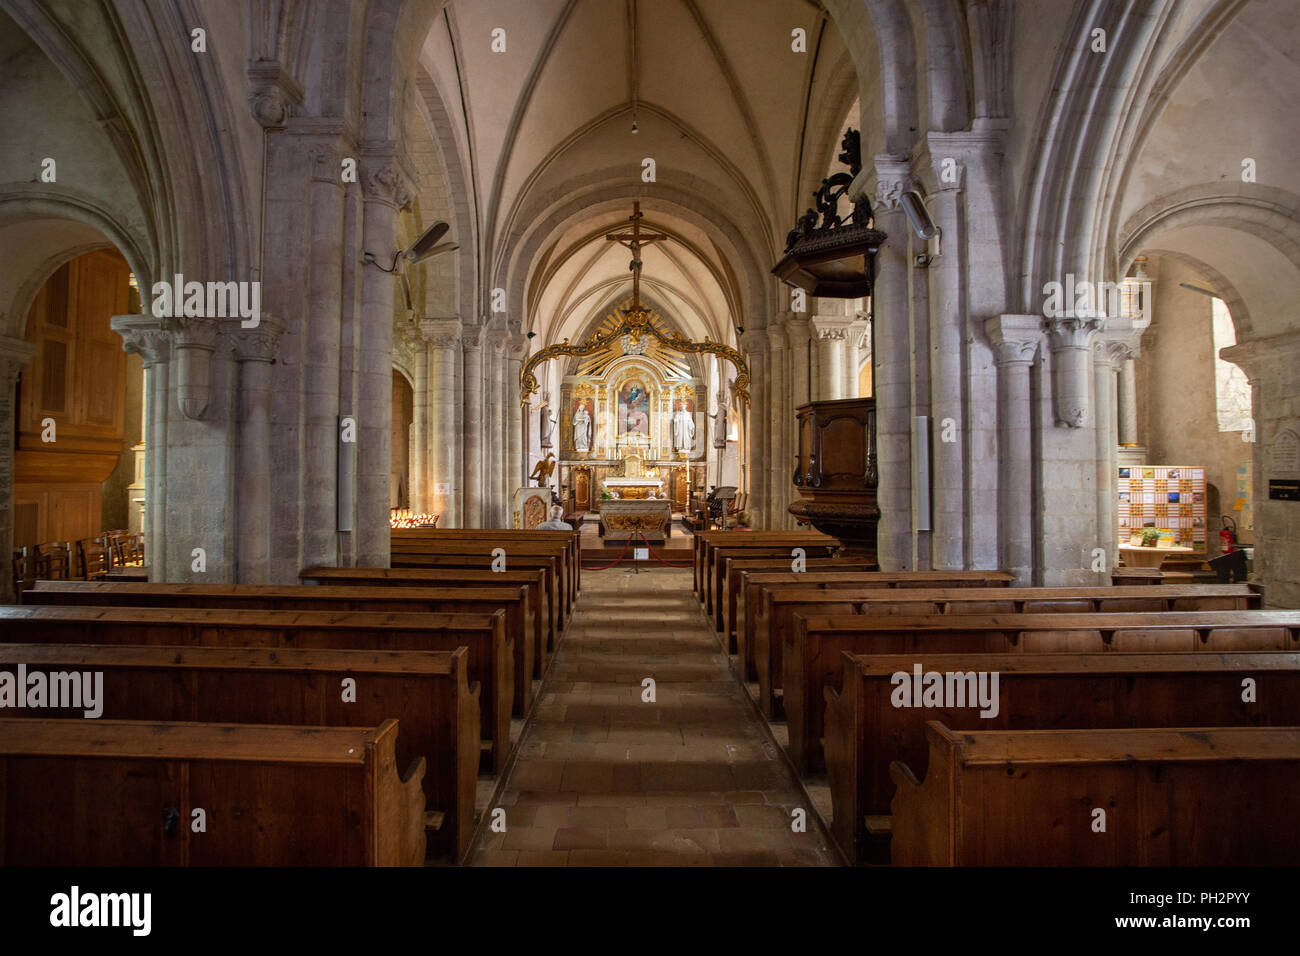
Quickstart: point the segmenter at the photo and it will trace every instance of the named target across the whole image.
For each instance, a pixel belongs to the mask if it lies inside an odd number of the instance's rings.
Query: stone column
[[[1135,359],[1129,358],[1124,359],[1119,371],[1117,398],[1118,406],[1118,441],[1120,446],[1131,446],[1139,444],[1138,440]]]
[[[782,323],[775,322],[767,329],[769,352],[768,380],[769,452],[766,462],[769,475],[768,482],[770,507],[767,528],[780,531],[792,524],[793,520],[786,510],[790,500],[792,465],[792,457],[787,453],[789,446],[786,435],[793,415],[793,408],[786,390],[787,381],[786,368],[788,353],[786,333]]]
[[[844,371],[840,397],[846,399],[859,397],[859,368],[861,360],[861,350],[863,337],[866,333],[866,323],[856,319],[846,327],[844,345]]]
[[[1117,371],[1128,359],[1129,349],[1121,343],[1109,340],[1094,342],[1093,353],[1094,381],[1097,518],[1097,547],[1103,548],[1106,555],[1106,570],[1098,584],[1109,583],[1109,570],[1116,566],[1118,557],[1118,533],[1116,496],[1118,435],[1117,428]]]
[[[785,439],[784,510],[796,497],[791,477],[793,473],[798,446],[798,425],[796,409],[810,401],[811,389],[809,378],[809,352],[811,333],[808,321],[789,313],[786,322],[786,335],[789,342],[789,372],[787,392],[789,399],[785,407],[785,420],[784,431]],[[793,517],[786,511],[785,528],[796,528]]]
[[[766,360],[767,336],[764,332],[751,330],[741,335],[739,346],[750,369],[751,384],[750,391],[751,398],[745,430],[746,448],[746,460],[741,490],[748,493],[748,507],[752,514],[754,526],[767,529],[771,503],[767,492],[768,472],[767,468],[768,444],[768,406],[770,391],[767,375]]]
[[[356,414],[357,462],[354,541],[357,565],[389,567],[391,555],[390,507],[393,325],[395,285],[394,277],[376,268],[365,268],[361,278],[362,318],[357,363],[357,393]],[[395,243],[397,210],[410,204],[412,193],[407,176],[392,151],[375,153],[363,158],[364,201],[363,248],[371,251],[392,249]]]
[[[816,314],[810,321],[810,325],[817,338],[818,390],[815,400],[824,401],[842,399],[845,395],[844,379],[845,365],[844,353],[847,336],[847,323],[842,316]]]
[[[483,508],[484,492],[483,424],[484,420],[483,326],[465,327],[462,332],[463,363],[464,367],[463,382],[464,460],[462,525],[467,528],[480,528],[485,526]]]
[[[169,580],[166,547],[166,503],[167,434],[169,382],[169,362],[171,354],[171,335],[161,329],[162,320],[149,315],[134,314],[111,317],[111,325],[124,339],[124,351],[140,355],[145,373],[147,401],[144,437],[145,449],[145,498],[144,521],[145,564],[149,567],[151,581]]]
[[[520,379],[521,368],[529,353],[529,341],[523,333],[515,332],[510,335],[506,345],[506,375],[504,383],[505,400],[508,414],[508,439],[506,445],[507,462],[506,471],[506,526],[512,525],[513,497],[515,490],[525,484],[525,461],[523,427],[523,412]],[[558,471],[553,480],[558,487]]]
[[[909,328],[908,275],[908,224],[900,206],[900,197],[910,184],[907,160],[880,155],[875,159],[876,187],[873,208],[876,227],[889,236],[877,255],[874,291],[876,327],[875,385],[879,481],[876,498],[882,515],[878,528],[878,553],[881,570],[909,570],[915,567],[911,475],[911,430],[913,374]]]
[[[439,515],[439,527],[459,527],[456,503],[460,491],[459,477],[456,473],[456,451],[458,440],[456,421],[457,370],[461,337],[461,324],[459,318],[423,318],[421,322],[421,330],[427,349],[428,371],[428,406],[426,412],[428,430],[424,508]]]
[[[257,328],[232,330],[230,338],[238,366],[239,386],[239,417],[236,472],[239,484],[236,521],[236,581],[240,583],[271,584],[271,543],[273,488],[271,413],[272,393],[272,366],[284,328],[283,323],[264,314]]]
[[[433,413],[430,389],[430,366],[432,359],[423,334],[417,337],[411,349],[413,356],[413,401],[409,466],[409,488],[410,510],[418,514],[437,510],[432,505],[435,480],[429,468],[431,430],[430,419]]]
[[[1284,500],[1271,500],[1268,496],[1268,479],[1300,480],[1295,448],[1300,447],[1300,404],[1297,400],[1300,363],[1300,332],[1293,331],[1269,337],[1249,340],[1221,350],[1221,357],[1241,367],[1252,385],[1253,432],[1243,432],[1242,458],[1253,451],[1254,564],[1252,578],[1262,584],[1268,607],[1289,608],[1300,606],[1300,503]]]
[[[297,333],[302,338],[301,399],[301,516],[295,516],[297,542],[290,539],[273,519],[273,551],[284,552],[275,555],[280,583],[296,583],[296,572],[291,567],[339,564],[338,499],[339,424],[342,380],[340,373],[343,320],[343,292],[346,188],[341,181],[341,156],[356,154],[335,137],[309,141],[305,152],[312,165],[309,189],[310,233],[306,272],[308,277],[305,307],[299,314]],[[274,240],[275,231],[268,225],[268,249],[286,255]],[[301,281],[301,266],[289,266],[285,279]],[[379,254],[393,247],[391,233],[386,245],[365,247]],[[272,510],[279,522],[286,519],[283,501]],[[274,370],[272,388],[283,387],[285,377]],[[378,270],[365,266],[365,280],[377,279]],[[285,455],[285,449],[276,449],[277,459]],[[282,404],[284,398],[273,395],[272,400]],[[283,270],[283,262],[272,267]]]
[[[1033,561],[1033,499],[1032,442],[1029,371],[1039,350],[1042,338],[1041,317],[1034,315],[1002,315],[985,320],[985,328],[992,345],[997,366],[998,402],[998,489],[999,567],[1015,575],[1017,585],[1028,586],[1032,583]]]
[[[489,395],[487,427],[488,443],[488,485],[485,524],[490,527],[504,528],[509,509],[505,487],[505,449],[506,433],[505,420],[507,413],[505,406],[506,354],[507,332],[499,326],[489,331],[488,348],[485,354],[485,387]]]
[[[13,504],[14,462],[13,458],[14,436],[18,414],[15,398],[15,386],[20,373],[36,353],[36,347],[21,339],[2,336],[0,340],[0,601],[9,603],[15,600],[12,559],[14,543]]]

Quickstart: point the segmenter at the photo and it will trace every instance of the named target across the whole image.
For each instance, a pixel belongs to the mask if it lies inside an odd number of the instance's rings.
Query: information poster
[[[1152,524],[1159,532],[1168,532],[1166,540],[1172,539],[1172,546],[1192,548],[1203,555],[1206,551],[1206,485],[1204,468],[1187,466],[1148,466],[1120,466],[1118,476],[1118,506],[1120,541],[1126,543],[1147,524]]]

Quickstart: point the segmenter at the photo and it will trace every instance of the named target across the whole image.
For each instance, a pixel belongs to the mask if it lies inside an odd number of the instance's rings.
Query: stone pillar
[[[1093,353],[1094,380],[1097,518],[1097,547],[1103,548],[1106,555],[1106,571],[1098,581],[1098,585],[1109,583],[1109,570],[1118,564],[1118,524],[1116,498],[1118,432],[1117,427],[1117,371],[1128,360],[1129,350],[1123,343],[1107,340],[1094,342]]]
[[[844,353],[847,336],[847,323],[842,316],[816,314],[809,322],[817,338],[818,390],[816,401],[838,400],[845,397],[844,379],[845,365]]]
[[[299,314],[298,335],[305,340],[301,353],[301,446],[301,511],[295,542],[272,520],[274,551],[293,551],[276,555],[280,583],[296,583],[296,572],[291,567],[339,564],[338,499],[338,464],[343,306],[345,188],[341,181],[341,156],[354,154],[339,139],[308,140],[306,154],[312,165],[309,189],[310,229],[306,270],[308,277],[305,307]],[[301,265],[289,266],[285,279],[301,281]],[[286,256],[274,241],[272,228],[268,226],[268,248]],[[385,246],[366,246],[378,254],[392,248],[391,233]],[[366,280],[376,278],[378,270],[365,266]],[[284,377],[274,375],[272,388],[283,387]],[[282,503],[275,518],[286,519]],[[282,262],[271,268],[285,269]]]
[[[484,419],[483,326],[463,328],[462,339],[464,374],[463,404],[464,442],[463,507],[462,523],[465,528],[480,528],[485,526],[483,509],[484,493],[483,425]]]
[[[145,495],[144,524],[145,564],[149,567],[150,579],[156,581],[167,581],[166,530],[166,498],[167,434],[169,382],[170,333],[161,330],[162,320],[149,315],[134,314],[111,317],[111,326],[124,340],[124,351],[140,355],[145,374],[147,402],[144,436],[145,450]]]
[[[882,515],[878,529],[878,553],[881,570],[909,570],[915,568],[911,476],[911,428],[913,380],[908,292],[908,236],[911,230],[901,209],[900,197],[910,184],[907,161],[880,155],[874,160],[877,180],[873,208],[876,227],[889,236],[877,255],[874,289],[874,312],[877,317],[875,369],[875,386],[879,480],[876,498]]]
[[[354,540],[357,565],[389,567],[391,556],[390,508],[393,326],[395,285],[393,276],[370,266],[363,271],[361,281],[362,314],[357,363],[357,392],[356,415],[357,461]],[[395,241],[397,211],[411,202],[411,186],[395,155],[390,152],[363,157],[364,202],[363,248],[371,251],[392,249]]]
[[[508,415],[508,439],[506,445],[507,462],[506,471],[506,526],[512,525],[513,497],[516,489],[525,485],[525,460],[523,426],[523,411],[520,381],[521,368],[529,353],[529,341],[523,333],[515,332],[510,335],[506,345],[506,376],[503,384]],[[558,470],[553,480],[558,488],[559,479]]]
[[[859,397],[859,369],[861,361],[861,349],[863,337],[866,333],[866,323],[859,320],[850,322],[845,331],[844,352],[844,371],[840,397],[847,399]]]
[[[792,487],[793,460],[787,449],[791,447],[787,439],[790,420],[794,418],[793,406],[786,391],[787,381],[786,367],[788,354],[787,339],[783,324],[775,322],[767,329],[769,350],[768,384],[768,406],[770,445],[766,462],[769,474],[768,484],[770,506],[767,527],[773,531],[788,527],[794,520],[786,511]]]
[[[1017,585],[1028,586],[1032,583],[1033,561],[1033,497],[1032,442],[1029,370],[1035,360],[1042,338],[1041,317],[1034,315],[1002,315],[985,320],[985,329],[992,344],[997,367],[998,399],[998,488],[999,568],[1015,575]]]
[[[1118,441],[1120,446],[1134,446],[1139,444],[1137,421],[1136,382],[1136,368],[1135,359],[1130,357],[1124,360],[1119,371],[1117,398],[1118,406]]]
[[[427,513],[432,510],[433,478],[429,468],[430,417],[432,412],[429,380],[431,359],[424,339],[421,335],[413,347],[413,410],[411,430],[409,467],[409,490],[410,510],[414,513]]]
[[[282,323],[264,314],[257,328],[231,331],[231,339],[239,374],[238,462],[236,468],[239,484],[236,521],[236,581],[240,583],[271,584],[272,508],[274,485],[271,415],[272,393],[272,366],[284,328]]]
[[[1221,350],[1220,357],[1241,367],[1252,385],[1253,432],[1242,432],[1244,443],[1254,439],[1254,445],[1242,444],[1244,458],[1249,447],[1253,453],[1254,564],[1252,578],[1263,585],[1266,606],[1280,608],[1300,607],[1300,502],[1268,499],[1268,479],[1298,480],[1300,476],[1296,450],[1300,445],[1300,372],[1300,332],[1293,331],[1265,338],[1249,340]]]
[[[795,494],[791,478],[798,449],[798,423],[796,413],[797,408],[811,400],[811,389],[809,379],[809,349],[811,338],[809,323],[801,317],[790,315],[786,322],[786,335],[789,342],[789,373],[787,393],[789,397],[785,410],[785,457],[786,471],[784,476],[785,502],[786,508],[794,500]],[[794,518],[787,513],[785,528],[795,528]]]
[[[748,493],[748,508],[753,516],[753,524],[759,528],[767,528],[771,502],[767,489],[769,474],[767,469],[768,443],[768,405],[770,394],[768,383],[766,361],[767,335],[761,331],[747,331],[740,338],[739,349],[744,354],[750,369],[751,384],[750,391],[751,398],[745,430],[746,446],[745,474],[740,488]]]
[[[509,508],[505,486],[505,445],[506,437],[505,418],[506,342],[508,333],[501,327],[490,329],[485,357],[485,387],[489,396],[487,426],[488,477],[485,510],[485,524],[489,527],[504,528]]]
[[[18,414],[15,398],[15,386],[20,373],[36,353],[36,347],[21,339],[4,336],[0,338],[0,601],[7,603],[15,601],[12,559],[14,545],[13,532],[14,435]]]
[[[428,428],[424,506],[424,510],[439,514],[439,527],[455,527],[459,526],[456,503],[460,490],[456,469],[458,436],[456,430],[457,370],[461,337],[461,324],[459,318],[426,318],[421,320],[421,331],[427,348],[428,382],[426,415]]]

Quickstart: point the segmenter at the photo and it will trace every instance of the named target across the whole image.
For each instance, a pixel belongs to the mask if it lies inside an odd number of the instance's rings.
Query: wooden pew
[[[824,613],[855,613],[859,602],[875,592],[935,588],[952,589],[997,588],[1010,584],[1013,579],[1009,573],[998,571],[940,571],[852,572],[830,571],[811,578],[806,574],[783,576],[781,581],[766,584],[766,578],[757,576],[756,606],[751,633],[752,645],[746,644],[743,652],[750,660],[759,685],[759,705],[769,719],[779,714],[783,648],[795,614],[806,602],[787,602],[784,595],[798,593],[815,602],[824,602]],[[856,595],[853,600],[839,600],[846,595]],[[797,579],[793,585],[788,583],[789,577]]]
[[[300,580],[305,584],[320,586],[426,588],[469,588],[524,587],[527,593],[529,612],[534,621],[536,642],[533,659],[547,666],[558,642],[558,626],[554,609],[548,597],[545,576],[541,570],[510,570],[495,573],[463,568],[413,569],[312,567],[301,571]]]
[[[493,559],[489,550],[458,551],[461,545],[436,545],[438,552],[424,551],[392,554],[391,562],[394,569],[418,569],[428,573],[450,569],[464,569],[491,572]],[[556,632],[561,630],[571,611],[569,599],[560,585],[559,556],[544,554],[507,553],[507,570],[534,570],[543,572],[547,602],[554,610],[553,622]]]
[[[0,606],[0,632],[13,643],[172,645],[192,647],[246,647],[399,651],[404,650],[449,651],[465,645],[469,650],[469,679],[480,684],[480,734],[491,746],[493,769],[501,771],[510,746],[509,729],[514,677],[512,643],[505,633],[503,611],[492,614],[405,614],[353,612],[221,610],[172,608],[149,608]]]
[[[575,600],[581,588],[582,555],[581,535],[578,530],[568,531],[501,529],[398,529],[393,531],[393,538],[401,541],[412,540],[450,540],[484,542],[504,541],[537,543],[562,545],[566,552],[566,569],[573,569],[570,580],[572,596]]]
[[[1183,652],[1267,650],[1300,651],[1300,611],[1183,611],[1148,614],[1136,613],[981,615],[931,615],[798,617],[792,642],[786,642],[784,654],[784,698],[791,758],[801,774],[816,773],[825,768],[821,742],[825,712],[824,688],[841,678],[843,652],[863,654],[950,653],[1094,653],[1120,651]]]
[[[514,642],[514,673],[531,679],[514,681],[514,707],[519,714],[526,714],[532,702],[532,677],[542,678],[543,664],[535,660],[534,627],[522,587],[451,588],[369,588],[365,587],[240,585],[165,583],[40,582],[24,596],[24,605],[234,608],[273,610],[322,610],[422,613],[466,613],[489,614],[499,608],[506,613],[506,635]]]
[[[722,531],[704,532],[693,536],[693,564],[695,571],[695,591],[709,612],[712,606],[707,594],[707,590],[712,557],[711,552],[713,547],[723,545],[738,547],[809,546],[838,544],[833,538],[813,531],[800,530],[796,531]]]
[[[952,731],[1140,727],[1300,726],[1300,654],[1284,652],[1253,653],[1169,653],[901,655],[843,655],[842,685],[826,687],[825,754],[833,807],[832,834],[849,861],[862,861],[866,838],[865,817],[888,814],[894,790],[889,763],[901,760],[919,777],[927,773],[926,723],[937,719]],[[911,677],[918,662],[925,672],[944,674],[998,673],[997,713],[984,716],[978,706],[950,707],[894,706],[899,685],[892,677],[900,672]],[[1243,702],[1243,677],[1255,680],[1255,702]],[[965,703],[974,703],[965,685]]]
[[[399,722],[387,719],[376,729],[106,720],[0,719],[0,864],[11,866],[419,866],[425,861],[424,762],[421,758],[400,772],[396,759]],[[194,808],[206,811],[207,832],[194,833],[190,824]]]
[[[802,548],[807,556],[825,558],[831,557],[838,546],[834,541],[828,544],[773,545],[715,546],[708,551],[710,566],[708,581],[706,586],[707,612],[712,618],[715,631],[722,631],[724,623],[725,596],[723,592],[729,559],[783,558],[788,562],[793,560],[792,553],[795,547]]]
[[[722,622],[721,632],[727,643],[729,653],[737,652],[737,626],[741,611],[740,596],[740,583],[743,572],[750,571],[801,573],[792,571],[793,559],[788,551],[779,557],[756,557],[748,554],[740,555],[729,555],[721,559],[722,566],[720,599]],[[820,549],[812,549],[813,556],[804,558],[805,573],[827,571],[860,571],[869,572],[880,571],[875,561],[859,561],[829,556],[817,556]]]
[[[924,784],[901,762],[890,767],[897,789],[892,804],[891,860],[899,865],[1239,866],[1244,865],[1293,865],[1300,856],[1300,816],[1294,812],[1295,782],[1300,775],[1300,728],[1050,730],[953,732],[934,720],[927,728],[930,752]],[[1093,832],[1094,807],[1106,811],[1106,832]]]
[[[0,667],[32,671],[103,672],[102,694],[97,703],[102,719],[336,726],[377,726],[389,718],[401,721],[395,757],[402,768],[418,757],[427,762],[423,782],[427,814],[438,821],[429,835],[430,848],[459,862],[464,856],[472,832],[480,749],[478,686],[468,682],[468,650],[373,652],[369,651],[119,645],[0,644]],[[60,709],[5,709],[5,717],[82,718],[85,708]],[[344,700],[343,679],[355,679],[353,700]]]
[[[903,614],[988,614],[1144,612],[1259,609],[1262,605],[1261,591],[1248,585],[1205,586],[1058,588],[995,588],[968,587],[970,580],[938,588],[914,588],[911,581],[884,592],[879,588],[845,589],[782,589],[765,591],[756,625],[757,664],[761,703],[767,716],[780,715],[782,692],[782,648],[790,639],[796,615],[808,616],[850,614],[894,615]]]

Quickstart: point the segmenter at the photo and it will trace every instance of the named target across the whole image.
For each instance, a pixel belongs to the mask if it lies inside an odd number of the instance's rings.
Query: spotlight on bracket
[[[929,213],[920,194],[914,190],[910,190],[902,194],[900,201],[904,212],[917,237],[922,240],[929,240],[938,234],[939,230]]]
[[[535,337],[537,333],[534,331],[530,331],[526,333],[526,338],[531,339]]]
[[[404,260],[409,264],[413,265],[445,253],[457,250],[459,246],[454,242],[438,243],[451,227],[444,221],[434,221],[407,249],[394,253],[392,262],[389,268],[385,269],[371,252],[363,252],[362,261],[390,274],[397,274],[401,277],[404,300],[408,311],[413,308],[408,280],[404,272],[399,271],[399,261]]]

